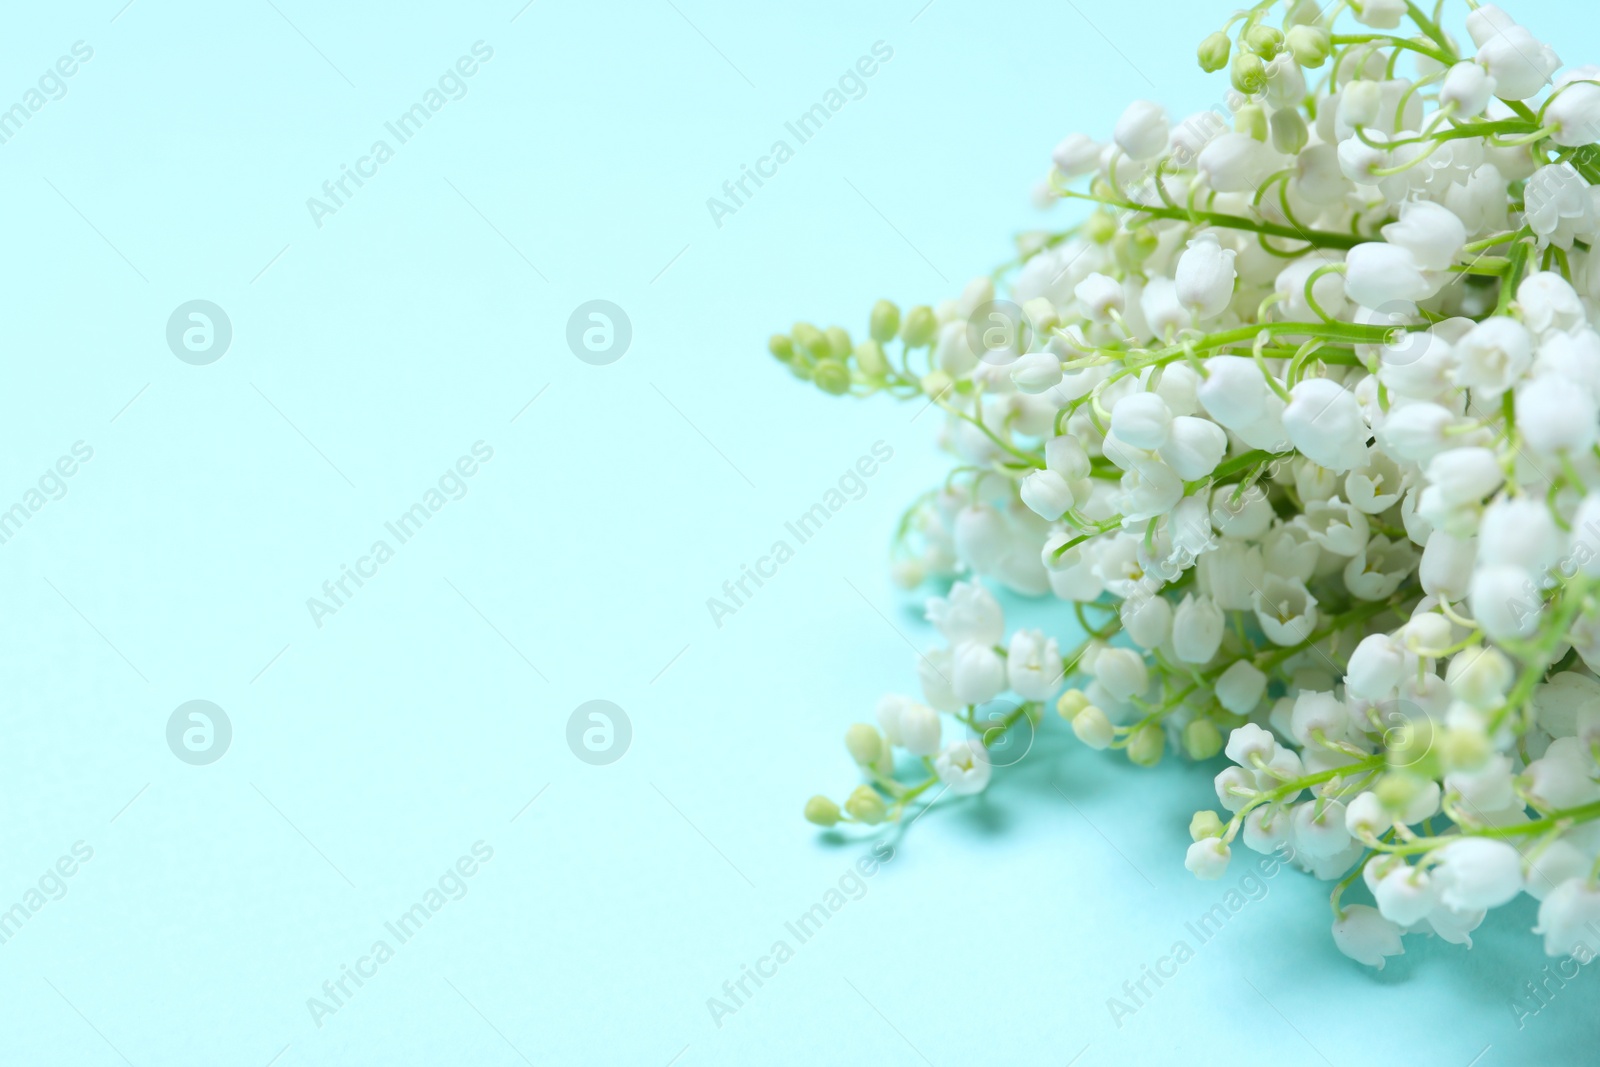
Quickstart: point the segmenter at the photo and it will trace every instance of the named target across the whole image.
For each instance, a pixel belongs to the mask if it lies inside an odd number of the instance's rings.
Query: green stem
[[[1358,235],[1349,235],[1324,231],[1304,231],[1271,223],[1258,222],[1244,217],[1192,209],[1155,207],[1112,198],[1101,197],[1065,190],[1065,196],[1089,200],[1117,209],[1145,214],[1154,217],[1245,231],[1304,242],[1317,247],[1350,249],[1371,239]]]

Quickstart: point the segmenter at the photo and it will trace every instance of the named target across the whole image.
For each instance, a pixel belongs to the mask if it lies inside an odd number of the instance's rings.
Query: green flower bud
[[[943,370],[934,370],[922,378],[920,383],[923,393],[931,398],[937,398],[949,390],[953,383],[951,376]]]
[[[1267,83],[1266,66],[1259,56],[1250,52],[1240,52],[1234,59],[1231,66],[1231,80],[1235,89],[1248,96],[1252,96],[1264,90]]]
[[[1090,701],[1086,695],[1081,689],[1071,688],[1063,692],[1057,702],[1057,710],[1062,718],[1070,721],[1082,710],[1089,705]]]
[[[1198,50],[1199,65],[1204,72],[1211,73],[1220,70],[1228,64],[1231,52],[1231,41],[1227,34],[1220,30],[1211,34],[1203,40]]]
[[[1326,5],[1322,0],[1292,0],[1284,17],[1284,26],[1289,27],[1315,24],[1321,19],[1323,11]]]
[[[786,363],[793,359],[794,353],[794,347],[791,338],[784,334],[773,334],[769,339],[768,344],[769,352],[779,360]]]
[[[918,348],[928,345],[936,335],[938,328],[938,323],[933,309],[926,305],[917,305],[907,312],[901,325],[900,336],[908,348]]]
[[[891,566],[891,578],[898,587],[907,590],[914,590],[923,583],[927,575],[927,571],[922,561],[914,558],[903,558],[894,561]]]
[[[1453,771],[1471,772],[1481,769],[1495,752],[1484,731],[1465,727],[1455,727],[1444,730],[1440,747],[1442,761],[1446,770]]]
[[[1030,327],[1035,335],[1047,335],[1049,331],[1059,323],[1059,312],[1053,301],[1046,297],[1036,297],[1027,301],[1021,309],[1026,322],[1026,327]],[[1028,336],[1026,328],[1022,331],[1024,339]]]
[[[820,795],[815,795],[806,802],[804,810],[804,816],[809,822],[824,827],[832,827],[838,823],[841,813],[837,804],[827,797]]]
[[[1404,771],[1391,771],[1384,774],[1377,783],[1373,791],[1386,811],[1393,813],[1402,812],[1414,802],[1426,787],[1427,782],[1418,776]]]
[[[1249,135],[1258,141],[1266,142],[1269,132],[1268,120],[1263,108],[1255,104],[1244,104],[1235,113],[1235,131]]]
[[[1189,826],[1191,840],[1197,842],[1209,837],[1221,837],[1225,831],[1224,825],[1217,814],[1210,810],[1202,810],[1195,813]]]
[[[821,390],[832,395],[841,395],[849,391],[851,384],[850,371],[843,362],[832,358],[827,358],[818,361],[811,373],[814,381]]]
[[[1318,68],[1326,62],[1332,51],[1331,35],[1329,31],[1319,26],[1307,25],[1298,25],[1289,30],[1286,40],[1288,48],[1298,64],[1305,68],[1314,69]]]
[[[879,793],[870,786],[863,784],[855,789],[846,800],[845,811],[854,819],[868,825],[876,825],[884,821],[887,815],[885,803]]]
[[[857,344],[854,353],[857,365],[865,376],[874,379],[883,379],[890,373],[891,367],[879,342],[873,338]]]
[[[1223,748],[1223,739],[1218,728],[1209,718],[1197,718],[1189,723],[1185,728],[1183,736],[1185,751],[1190,758],[1196,761],[1202,761],[1214,757]]]
[[[1258,23],[1247,30],[1242,37],[1241,43],[1252,52],[1268,60],[1278,54],[1284,43],[1284,33],[1273,27]]]
[[[880,343],[886,343],[894,337],[899,329],[901,318],[899,309],[894,303],[886,299],[881,299],[873,306],[870,317],[869,329],[870,337]]]
[[[836,359],[842,360],[847,359],[853,350],[854,345],[848,332],[844,328],[837,326],[831,326],[824,332],[829,346],[829,355]]]
[[[798,356],[788,364],[789,369],[798,379],[809,382],[812,378],[814,365],[809,358],[802,355]]]
[[[845,744],[853,760],[859,765],[865,767],[876,763],[883,754],[884,740],[876,728],[870,725],[857,723],[849,727],[845,736]]]
[[[1139,226],[1130,230],[1122,231],[1116,234],[1111,243],[1111,249],[1117,264],[1125,270],[1136,273],[1141,271],[1143,262],[1159,248],[1159,236],[1148,227]]]
[[[1309,138],[1307,126],[1297,109],[1291,108],[1283,108],[1273,113],[1270,122],[1272,144],[1278,152],[1291,156],[1297,155],[1307,143]]]
[[[791,331],[791,335],[795,344],[815,358],[825,358],[829,353],[828,341],[825,335],[813,325],[801,322],[794,325]]]
[[[1111,241],[1119,230],[1119,223],[1114,215],[1104,210],[1096,210],[1088,216],[1082,227],[1084,236],[1095,243],[1105,244]]]
[[[1050,234],[1044,231],[1034,230],[1021,232],[1015,236],[1014,242],[1020,257],[1024,259],[1030,258],[1046,249],[1049,245]]]
[[[1151,722],[1140,727],[1133,735],[1127,747],[1127,753],[1131,762],[1142,767],[1153,767],[1159,763],[1164,753],[1166,740],[1163,728],[1159,724]]]
[[[1438,777],[1440,755],[1436,746],[1441,731],[1436,731],[1431,719],[1420,713],[1405,717],[1403,721],[1391,725],[1384,731],[1383,738],[1389,768],[1403,770],[1426,777]]]
[[[1092,704],[1087,704],[1074,714],[1071,723],[1074,734],[1085,745],[1096,750],[1103,750],[1111,745],[1115,738],[1115,729],[1102,709]]]

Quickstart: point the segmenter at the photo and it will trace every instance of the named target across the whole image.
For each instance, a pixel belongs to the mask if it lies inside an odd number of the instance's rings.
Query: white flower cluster
[[[1600,324],[1600,67],[1562,69],[1552,48],[1491,4],[1467,14],[1472,55],[1415,5],[1381,0],[1324,8],[1311,0],[1264,0],[1201,44],[1200,65],[1232,75],[1227,104],[1174,122],[1157,103],[1134,102],[1105,143],[1077,133],[1060,143],[1039,199],[1092,201],[1088,218],[1066,232],[1025,234],[1006,298],[984,277],[936,308],[876,305],[866,341],[801,323],[769,346],[799,376],[832,393],[888,391],[944,410],[943,444],[960,463],[903,521],[894,575],[904,586],[963,577],[927,614],[950,644],[920,662],[923,701],[885,697],[876,727],[854,726],[847,743],[869,779],[843,807],[813,797],[806,815],[821,824],[894,818],[932,786],[975,793],[990,781],[994,740],[1038,714],[1071,676],[1056,705],[1083,743],[1150,766],[1171,747],[1198,761],[1227,756],[1215,787],[1222,810],[1195,815],[1186,866],[1202,879],[1222,876],[1236,840],[1264,854],[1292,846],[1297,865],[1336,884],[1334,941],[1349,956],[1377,967],[1417,930],[1466,944],[1487,911],[1525,891],[1542,902],[1537,929],[1552,955],[1600,946]],[[1088,639],[1067,654],[1038,630],[1005,635],[1001,608],[976,579],[1069,602]],[[909,784],[896,776],[895,747],[922,760],[925,777]],[[944,746],[940,716],[954,716],[972,735]],[[1341,902],[1359,881],[1375,906]],[[1009,691],[1011,712],[979,717]],[[1361,25],[1334,31],[1344,6]]]

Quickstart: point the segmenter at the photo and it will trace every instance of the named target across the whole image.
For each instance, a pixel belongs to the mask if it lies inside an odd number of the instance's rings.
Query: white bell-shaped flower
[[[1437,863],[1435,879],[1440,885],[1440,901],[1453,909],[1467,911],[1497,907],[1510,901],[1523,887],[1521,854],[1507,842],[1478,837],[1463,837],[1436,850],[1433,855]]]
[[[1522,26],[1514,25],[1502,29],[1480,44],[1475,61],[1484,66],[1496,83],[1495,94],[1503,100],[1516,101],[1525,100],[1539,93],[1549,82],[1562,63],[1555,51]]]
[[[1418,266],[1425,271],[1444,271],[1451,266],[1467,242],[1467,230],[1461,220],[1445,206],[1426,200],[1414,200],[1402,205],[1399,221],[1382,227],[1382,232],[1386,242],[1409,251]]]
[[[934,772],[951,793],[958,796],[976,794],[986,787],[992,775],[992,764],[987,750],[981,740],[970,739],[955,742],[940,752],[934,761]]]
[[[1175,657],[1182,662],[1194,664],[1207,664],[1215,655],[1221,643],[1226,624],[1223,612],[1207,597],[1187,594],[1175,610],[1172,625],[1172,643]]]
[[[1527,327],[1517,320],[1506,316],[1495,316],[1475,325],[1455,347],[1458,363],[1453,372],[1456,383],[1492,397],[1498,396],[1521,379],[1533,361],[1534,337]]]
[[[969,642],[987,645],[999,644],[1004,635],[1004,615],[999,603],[982,584],[975,582],[957,582],[952,587],[947,597],[931,597],[926,603],[926,617],[952,645]]]
[[[1560,884],[1546,896],[1540,907],[1534,933],[1543,934],[1545,951],[1550,957],[1570,956],[1580,952],[1592,957],[1600,948],[1600,936],[1595,933],[1600,927],[1600,887],[1593,886],[1586,877],[1576,877]]]
[[[1136,651],[1124,648],[1109,648],[1098,654],[1093,667],[1096,680],[1118,699],[1123,700],[1142,695],[1148,687],[1148,670],[1144,660]]]
[[[973,705],[985,703],[1003,691],[1008,683],[1005,665],[998,653],[990,645],[968,642],[954,647],[952,690],[958,702],[963,705]]]
[[[1461,61],[1451,67],[1440,88],[1440,104],[1451,108],[1454,116],[1460,119],[1470,119],[1481,115],[1493,97],[1496,83],[1483,66],[1470,61]]]
[[[1170,432],[1173,419],[1171,412],[1165,401],[1157,393],[1137,392],[1123,397],[1112,408],[1111,432],[1122,442],[1135,448],[1150,450],[1158,449],[1165,443]]]
[[[1207,837],[1190,844],[1185,859],[1185,867],[1198,878],[1204,880],[1219,880],[1226,872],[1231,856],[1231,849],[1221,838]]]
[[[1075,497],[1070,483],[1057,472],[1046,468],[1033,471],[1024,478],[1019,488],[1020,498],[1029,509],[1042,518],[1053,521],[1058,519],[1075,505]]]
[[[1267,676],[1246,659],[1236,661],[1219,676],[1215,684],[1215,692],[1219,703],[1230,712],[1239,715],[1247,715],[1257,707],[1266,691]]]
[[[1045,636],[1041,630],[1019,630],[1013,634],[1006,659],[1007,678],[1010,690],[1026,701],[1044,701],[1050,698],[1064,679],[1063,663],[1059,645],[1055,638]]]
[[[1518,431],[1523,441],[1534,450],[1546,454],[1582,452],[1593,446],[1600,435],[1600,409],[1587,390],[1558,376],[1547,374],[1519,386],[1516,392],[1515,412]]]
[[[1297,449],[1320,465],[1334,471],[1342,472],[1364,465],[1367,453],[1366,445],[1370,432],[1356,397],[1341,385],[1328,379],[1314,378],[1297,383],[1290,393],[1291,398],[1283,414],[1284,429]]]
[[[1409,304],[1428,298],[1437,292],[1438,286],[1424,275],[1423,269],[1409,250],[1396,245],[1379,242],[1359,244],[1348,252],[1345,286],[1347,297],[1364,307],[1377,310],[1396,303]]]
[[[1302,580],[1269,573],[1254,594],[1252,605],[1258,622],[1269,640],[1280,646],[1295,645],[1308,638],[1315,632],[1318,619],[1317,600],[1307,589]]]
[[[1170,125],[1167,113],[1159,104],[1146,100],[1136,100],[1127,107],[1115,125],[1113,137],[1118,147],[1132,159],[1143,160],[1153,158],[1167,149]]]
[[[1385,957],[1403,954],[1400,926],[1382,916],[1378,910],[1369,906],[1356,904],[1345,907],[1343,916],[1335,921],[1332,932],[1335,943],[1342,953],[1358,962],[1380,969],[1384,966]]]
[[[1175,276],[1178,299],[1192,314],[1197,322],[1214,318],[1226,310],[1232,298],[1237,275],[1234,264],[1235,250],[1223,248],[1214,233],[1204,232],[1189,241],[1187,248],[1178,261]]]
[[[931,756],[940,748],[941,720],[938,712],[928,706],[912,702],[901,706],[898,719],[898,745],[914,756]]]

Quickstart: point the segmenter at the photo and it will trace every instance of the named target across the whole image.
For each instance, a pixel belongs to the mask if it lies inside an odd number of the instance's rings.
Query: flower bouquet
[[[1600,66],[1563,70],[1553,49],[1494,5],[1474,5],[1465,22],[1471,50],[1442,29],[1441,10],[1402,0],[1267,0],[1234,15],[1198,47],[1201,67],[1229,75],[1223,102],[1175,122],[1158,103],[1133,102],[1105,141],[1074,133],[1057,146],[1037,200],[1083,202],[1075,226],[1020,235],[1017,259],[936,306],[874,305],[864,339],[800,322],[768,347],[798,377],[834,395],[884,393],[942,411],[941,444],[957,465],[905,514],[895,541],[893,575],[904,587],[955,580],[926,610],[949,646],[919,658],[920,699],[892,694],[845,741],[865,780],[842,803],[814,796],[804,810],[813,824],[881,824],[940,796],[980,792],[1052,706],[1083,744],[1150,767],[1170,749],[1196,762],[1227,758],[1215,781],[1218,810],[1194,814],[1185,866],[1200,878],[1220,878],[1237,848],[1280,854],[1332,887],[1333,939],[1345,954],[1378,968],[1418,931],[1466,945],[1488,911],[1525,892],[1537,899],[1545,951],[1586,960],[1600,945],[1600,339],[1600,193]],[[1069,649],[1037,629],[1010,633],[986,583],[1067,602],[1085,640]]]

